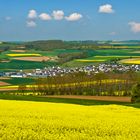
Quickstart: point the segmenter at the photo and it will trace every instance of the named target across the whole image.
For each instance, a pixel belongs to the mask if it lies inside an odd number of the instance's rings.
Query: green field
[[[55,62],[49,62],[51,61],[45,62],[37,62],[27,61],[17,60],[13,60],[8,63],[0,63],[0,68],[1,70],[12,69],[19,69],[17,70],[22,69],[30,69],[43,68],[47,66],[52,66],[58,64]]]
[[[120,61],[117,59],[122,59],[134,57],[139,57],[140,55],[140,50],[139,46],[116,46],[119,48],[117,48],[110,46],[105,46],[97,48],[95,46],[92,48],[84,48],[83,50],[81,46],[81,48],[55,49],[42,51],[41,49],[36,50],[34,49],[25,48],[25,52],[23,53],[16,52],[10,51],[13,49],[15,50],[17,49],[18,51],[18,45],[10,44],[12,47],[13,48],[11,50],[2,51],[0,54],[0,68],[1,70],[16,69],[28,69],[43,68],[45,67],[57,65],[65,67],[79,67],[87,65],[97,64],[107,62],[109,62],[115,59],[116,61]],[[35,62],[19,60],[13,60],[14,57],[19,57],[23,55],[24,54],[24,56],[31,56],[34,54],[38,54],[38,56],[47,56],[55,59],[53,59],[44,63],[45,62]],[[87,57],[80,59],[73,59],[62,63],[58,63],[57,59],[59,55],[64,54],[80,53],[81,52],[85,52],[87,53]],[[13,57],[9,56],[9,54],[13,54]],[[7,60],[7,62],[4,61]]]
[[[95,64],[96,63],[90,62],[83,62],[85,63],[81,62],[80,62],[76,60],[72,60],[72,61],[67,62],[63,64],[62,63],[62,67],[82,67],[83,66]]]
[[[26,140],[41,140],[45,139],[50,140],[139,140],[140,138],[139,131],[140,133],[140,111],[139,109],[140,105],[135,104],[119,103],[118,104],[111,102],[91,101],[87,100],[69,99],[55,99],[38,97],[26,96],[9,96],[0,95],[1,101],[0,99],[0,140],[15,140],[19,139]],[[2,99],[7,99],[3,101]]]
[[[77,59],[67,62],[62,65],[64,67],[75,67],[96,64],[107,62],[111,61],[112,60],[118,60],[116,59],[120,60],[129,58],[135,58],[139,57],[139,53],[133,53],[131,52],[135,51],[134,47],[133,49],[104,49],[94,50],[94,51],[91,57],[89,57],[82,59]]]
[[[0,60],[7,60],[10,62],[0,62],[0,68],[1,70],[14,69],[31,69],[42,68],[50,66],[58,65],[59,64],[55,61],[39,62],[26,61],[20,60],[15,60],[11,59],[14,57],[10,57],[9,54],[14,54],[16,55],[14,56],[19,55],[24,53],[16,53],[16,52],[14,53],[10,51],[4,51],[6,52],[2,52],[0,56]],[[60,54],[65,53],[70,53],[81,52],[84,50],[72,49],[67,49],[69,50],[63,49],[56,49],[52,51],[43,51],[27,50],[24,54],[26,55],[27,53],[27,57],[29,57],[33,55],[28,56],[28,54],[38,54],[42,56],[55,57],[56,57]],[[90,57],[91,56],[93,55],[93,51],[88,51],[87,49],[87,51]]]
[[[61,66],[68,67],[79,67],[87,65],[91,65],[93,64],[95,65],[101,63],[108,62],[112,60],[117,60],[117,61],[125,59],[134,58],[139,58],[138,54],[137,56],[133,55],[129,56],[124,55],[120,56],[119,55],[115,55],[109,56],[111,55],[105,56],[100,56],[96,55],[98,56],[89,57],[84,59],[76,59],[65,63]]]
[[[27,85],[31,84],[36,80],[32,78],[12,78],[10,79],[2,79],[1,81],[8,83],[12,85],[22,85],[23,83]]]

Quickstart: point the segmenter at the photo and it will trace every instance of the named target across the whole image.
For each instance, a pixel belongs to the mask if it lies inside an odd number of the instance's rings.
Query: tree
[[[132,97],[131,101],[133,102],[137,102],[138,100],[139,98],[140,100],[140,83],[139,83],[135,85],[134,85],[132,89]]]
[[[22,94],[23,95],[24,95],[27,89],[27,86],[25,85],[19,85],[18,88],[18,92]]]

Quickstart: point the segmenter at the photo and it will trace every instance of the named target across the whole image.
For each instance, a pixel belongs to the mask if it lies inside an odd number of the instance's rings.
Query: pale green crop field
[[[95,105],[89,106],[59,103],[37,102],[32,101],[28,101],[0,100],[0,140],[140,140],[140,110],[136,108],[119,105]]]

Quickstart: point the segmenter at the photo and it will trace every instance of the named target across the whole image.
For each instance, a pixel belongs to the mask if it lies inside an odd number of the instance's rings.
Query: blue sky
[[[16,41],[39,40],[44,39],[46,40],[51,39],[74,40],[119,40],[140,39],[140,0],[19,0],[0,0],[0,40],[9,41]]]

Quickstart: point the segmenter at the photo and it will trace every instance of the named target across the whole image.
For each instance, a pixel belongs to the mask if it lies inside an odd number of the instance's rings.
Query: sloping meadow
[[[0,100],[0,140],[15,140],[19,139],[26,140],[41,140],[45,139],[50,140],[127,140],[139,140],[140,138],[139,131],[140,133],[140,110],[136,108],[118,105],[98,105],[90,106],[76,105],[60,103],[35,102],[23,101],[18,101]]]

